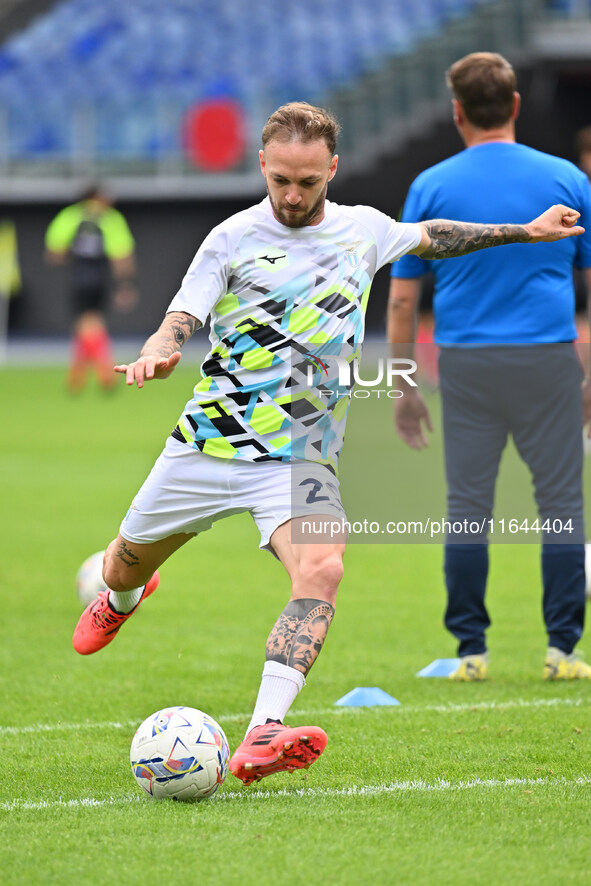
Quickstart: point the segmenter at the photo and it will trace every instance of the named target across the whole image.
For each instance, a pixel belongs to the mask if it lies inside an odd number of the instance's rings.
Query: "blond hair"
[[[286,104],[277,109],[269,118],[262,132],[262,139],[263,149],[272,139],[284,142],[294,141],[309,142],[324,139],[331,154],[334,155],[340,126],[337,120],[328,110],[310,105],[306,102],[300,101]]]

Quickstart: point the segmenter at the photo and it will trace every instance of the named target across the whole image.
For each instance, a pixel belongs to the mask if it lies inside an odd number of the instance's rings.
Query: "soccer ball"
[[[221,727],[212,717],[194,708],[182,706],[164,708],[148,717],[137,729],[131,744],[130,758],[133,775],[140,786],[151,796],[157,799],[168,798],[183,801],[199,800],[212,797],[224,780],[228,771],[229,749],[226,737]]]
[[[102,572],[104,551],[99,551],[86,559],[83,563],[78,571],[76,578],[76,589],[78,597],[84,608],[97,597],[99,592],[106,590],[106,586],[102,577]]]

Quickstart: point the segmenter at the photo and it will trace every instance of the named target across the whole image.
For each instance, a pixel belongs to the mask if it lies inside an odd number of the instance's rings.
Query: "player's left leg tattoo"
[[[334,615],[334,607],[326,601],[305,598],[290,601],[279,617],[268,638],[266,649],[266,659],[276,661],[299,670],[305,675],[310,669],[321,649]]]
[[[118,544],[118,549],[115,556],[122,560],[127,566],[134,566],[139,565],[140,561],[138,556],[133,553],[127,546],[123,540]]]

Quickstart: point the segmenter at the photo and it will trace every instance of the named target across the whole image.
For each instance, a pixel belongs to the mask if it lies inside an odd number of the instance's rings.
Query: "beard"
[[[267,192],[275,217],[284,225],[291,228],[299,228],[313,224],[320,220],[322,216],[327,192],[327,183],[321,193],[313,205],[308,209],[295,211],[277,205],[267,187]]]

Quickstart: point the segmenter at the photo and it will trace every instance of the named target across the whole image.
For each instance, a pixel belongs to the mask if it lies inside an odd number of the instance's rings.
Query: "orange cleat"
[[[252,728],[236,750],[229,763],[229,770],[246,785],[277,772],[308,768],[323,752],[327,743],[327,735],[321,728],[313,726],[291,728],[271,719],[265,724]]]
[[[98,596],[84,611],[81,615],[73,635],[73,645],[75,650],[82,655],[88,655],[100,650],[112,641],[123,624],[135,612],[142,601],[157,589],[159,582],[159,574],[157,570],[145,586],[142,596],[137,604],[131,612],[123,614],[114,611],[109,604],[109,590],[99,592]]]

